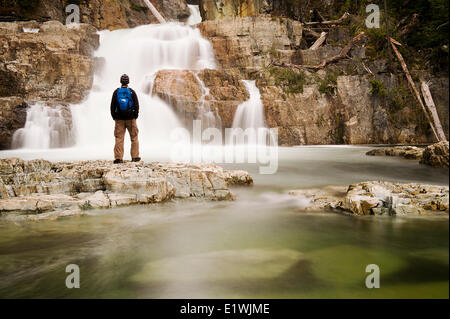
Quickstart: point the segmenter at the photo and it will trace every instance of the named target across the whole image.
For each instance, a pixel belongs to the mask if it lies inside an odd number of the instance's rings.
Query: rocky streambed
[[[225,170],[218,166],[212,164],[154,163],[138,163],[126,162],[117,166],[110,161],[52,162],[44,160],[23,161],[17,158],[0,159],[0,212],[2,216],[33,220],[46,219],[55,219],[66,216],[83,215],[87,209],[108,208],[126,205],[157,203],[177,198],[187,198],[192,197],[210,200],[233,200],[233,195],[229,187],[236,184],[251,185],[253,181],[250,175],[244,171]]]

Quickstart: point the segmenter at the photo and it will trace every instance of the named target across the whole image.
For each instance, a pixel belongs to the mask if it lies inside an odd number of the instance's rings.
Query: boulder
[[[200,71],[182,70],[161,70],[156,74],[152,90],[152,94],[157,95],[171,105],[188,127],[192,124],[192,120],[197,119],[202,119],[202,115],[209,110],[220,116],[220,121],[223,127],[231,127],[234,115],[238,105],[247,100],[249,96],[244,84],[240,81],[240,77],[224,70],[217,70],[205,69]]]
[[[438,143],[430,145],[431,146],[426,147],[423,153],[423,157],[420,163],[436,167],[442,167],[449,168],[449,141],[443,141]]]
[[[449,200],[449,186],[443,186],[427,185],[412,183],[407,184],[376,181],[351,184],[349,187],[337,186],[330,186],[320,189],[291,191],[290,194],[303,199],[310,200],[308,204],[300,210],[331,210],[343,212],[358,216],[369,215],[386,215],[415,216],[419,215],[448,216],[449,210],[448,206]]]
[[[366,153],[366,155],[371,156],[389,156],[402,157],[406,159],[421,160],[424,151],[424,147],[408,146],[397,146],[393,147],[388,147],[376,148],[371,150]]]

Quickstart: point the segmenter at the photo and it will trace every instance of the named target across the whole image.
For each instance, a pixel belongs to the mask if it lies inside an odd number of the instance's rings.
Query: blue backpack
[[[130,112],[132,111],[133,103],[132,94],[130,89],[128,88],[119,88],[117,92],[117,97],[120,111],[123,112]]]

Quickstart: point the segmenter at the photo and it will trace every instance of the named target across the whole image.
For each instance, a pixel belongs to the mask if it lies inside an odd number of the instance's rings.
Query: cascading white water
[[[203,38],[198,30],[178,23],[169,23],[161,25],[148,25],[126,30],[100,32],[100,46],[95,55],[104,58],[104,64],[99,72],[95,75],[93,88],[86,101],[79,105],[75,105],[71,107],[76,137],[77,147],[84,148],[98,148],[102,146],[110,149],[114,142],[113,129],[113,122],[110,115],[110,102],[113,91],[120,85],[119,80],[121,75],[125,73],[130,76],[130,87],[136,90],[140,104],[140,113],[138,121],[139,133],[142,149],[147,145],[166,145],[170,142],[170,134],[173,129],[182,126],[171,108],[164,102],[157,97],[151,95],[154,76],[159,69],[192,69],[215,68],[215,62],[212,48],[209,42]]]
[[[191,15],[190,16],[188,19],[187,23],[190,25],[195,25],[201,22],[202,22],[202,18],[200,14],[200,12],[199,5],[188,5]]]
[[[243,82],[250,96],[249,100],[246,101],[239,105],[235,113],[233,120],[232,128],[246,130],[253,135],[249,136],[245,144],[258,144],[265,145],[270,142],[270,138],[273,138],[266,124],[265,120],[264,107],[261,99],[261,95],[255,81],[243,80]],[[262,140],[257,140],[259,135]]]
[[[52,151],[48,156],[59,159],[100,159],[111,158],[114,141],[114,123],[110,115],[110,102],[113,91],[120,86],[119,79],[124,72],[130,76],[130,86],[137,92],[140,102],[140,112],[138,122],[141,154],[153,160],[167,160],[174,146],[187,145],[190,139],[185,141],[183,136],[177,141],[172,140],[174,131],[183,126],[171,107],[156,96],[151,95],[156,72],[162,69],[189,69],[196,75],[196,70],[208,68],[212,69],[216,68],[214,54],[211,44],[202,37],[198,29],[179,23],[169,23],[160,25],[148,25],[130,29],[100,32],[100,46],[95,55],[101,67],[96,70],[93,87],[86,100],[79,104],[70,106],[72,117],[74,147],[70,152]],[[233,128],[254,128],[267,130],[264,119],[264,112],[259,91],[254,81],[243,81],[250,94],[250,99],[239,106],[233,124]],[[33,147],[41,150],[56,147],[68,147],[71,143],[51,142],[51,120],[42,122],[47,129],[36,129],[36,121],[32,120],[30,115],[26,127],[17,134],[21,147]],[[202,128],[214,127],[221,128],[221,117],[210,106],[212,98],[203,82],[196,76],[203,89],[198,119],[202,121]],[[129,138],[125,138],[125,147],[129,150]],[[228,142],[224,152],[230,151]],[[192,148],[192,155],[199,151]],[[34,141],[29,143],[23,141]]]
[[[14,133],[12,140],[12,148],[43,149],[71,146],[74,142],[70,126],[64,116],[62,106],[54,107],[46,106],[40,103],[38,103],[31,106],[27,111],[27,117],[25,127],[18,130]]]
[[[246,101],[239,105],[236,111],[233,121],[232,127],[245,129],[250,128],[266,128],[264,112],[264,107],[261,100],[261,95],[259,90],[256,85],[255,81],[244,80],[243,82],[249,92],[250,98]]]
[[[202,128],[215,128],[222,129],[222,122],[217,110],[216,108],[214,112],[211,108],[211,104],[207,97],[214,98],[210,94],[210,90],[195,72],[192,72],[194,76],[202,88],[202,95],[200,99],[201,104],[199,110],[199,115],[197,119],[202,121]]]

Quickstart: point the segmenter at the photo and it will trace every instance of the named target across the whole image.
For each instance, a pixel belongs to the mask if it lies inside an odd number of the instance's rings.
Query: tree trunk
[[[437,140],[438,141],[440,141],[439,137],[434,126],[433,122],[430,117],[420,95],[420,94],[415,85],[409,72],[406,64],[401,54],[398,50],[396,46],[396,44],[398,45],[402,45],[394,39],[390,38],[391,45],[402,67],[408,81],[410,85],[410,88],[412,92],[416,97],[423,110],[428,121]]]

